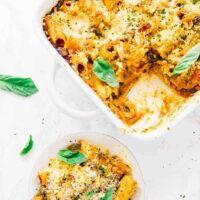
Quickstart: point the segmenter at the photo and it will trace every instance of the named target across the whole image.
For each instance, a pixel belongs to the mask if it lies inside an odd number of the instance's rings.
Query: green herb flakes
[[[162,9],[160,13],[163,15],[167,14],[166,13],[166,10],[164,8],[163,11]]]

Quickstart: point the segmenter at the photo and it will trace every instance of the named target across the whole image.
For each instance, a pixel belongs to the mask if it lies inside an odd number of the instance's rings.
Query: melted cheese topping
[[[51,12],[44,17],[44,29],[49,39],[63,56],[68,61],[69,61],[74,69],[88,85],[92,87],[98,95],[124,123],[131,125],[135,124],[143,114],[137,109],[137,105],[128,99],[127,96],[131,88],[143,74],[150,71],[158,76],[171,88],[180,96],[187,97],[192,95],[200,89],[200,62],[199,60],[186,72],[176,77],[172,77],[171,73],[176,65],[187,51],[200,41],[200,4],[193,4],[192,0],[124,0],[80,0],[76,1],[70,0],[62,0]],[[120,88],[112,88],[105,83],[99,80],[92,72],[92,65],[94,61],[100,57],[105,59],[111,64],[120,83]],[[174,105],[178,107],[181,104],[175,98]],[[170,114],[174,110],[169,110]]]

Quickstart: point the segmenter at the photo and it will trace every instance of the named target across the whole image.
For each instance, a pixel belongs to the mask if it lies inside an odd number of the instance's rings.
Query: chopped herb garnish
[[[128,12],[128,26],[130,27],[132,25],[133,19],[133,14],[130,12]]]
[[[69,19],[67,19],[67,25],[71,30],[72,28],[72,27]]]
[[[160,40],[161,37],[161,34],[157,34],[157,36]]]
[[[99,169],[102,173],[103,174],[105,174],[105,168],[101,165],[100,164]]]
[[[162,9],[160,13],[163,15],[167,14],[166,13],[166,10],[164,8],[163,11]]]
[[[20,154],[21,156],[25,155],[30,152],[30,151],[32,148],[34,143],[32,137],[32,135],[29,135],[29,138],[27,143],[25,147],[21,150]]]

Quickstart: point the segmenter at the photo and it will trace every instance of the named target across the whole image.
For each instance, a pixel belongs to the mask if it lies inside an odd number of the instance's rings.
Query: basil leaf
[[[176,76],[179,75],[184,72],[188,70],[198,59],[200,55],[200,43],[196,45],[188,51],[185,55],[176,66],[173,71],[172,74],[172,76]]]
[[[105,195],[101,200],[112,200],[113,192],[114,192],[113,188],[110,188]]]
[[[94,62],[93,67],[93,72],[96,76],[96,77],[105,82],[110,86],[113,87],[119,87],[119,83],[115,76],[114,70],[113,69],[111,65],[106,61],[102,58],[100,58]]]
[[[22,150],[21,149],[20,155],[22,156],[27,154],[32,148],[34,143],[32,137],[32,135],[29,135],[29,137],[28,142]]]
[[[60,150],[59,153],[59,155],[63,157],[71,157],[73,154],[74,153],[70,150],[62,149],[64,150]]]
[[[23,96],[30,96],[38,92],[38,90],[36,86],[31,78],[23,78],[15,77],[7,75],[0,75],[0,88],[7,91],[10,91],[16,94]]]
[[[58,155],[58,159],[61,161],[65,162],[69,164],[74,165],[80,164],[86,161],[87,161],[87,159],[82,153],[78,152],[71,152],[73,151],[66,149],[62,149],[64,150],[59,150]]]
[[[88,200],[95,194],[97,193],[94,192],[88,192],[86,195],[86,200]]]

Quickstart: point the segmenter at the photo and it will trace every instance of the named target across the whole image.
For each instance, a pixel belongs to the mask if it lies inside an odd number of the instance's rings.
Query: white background
[[[80,131],[94,131],[107,133],[115,136],[122,140],[134,153],[141,167],[145,181],[146,187],[146,200],[200,200],[200,108],[196,110],[180,123],[164,137],[151,141],[141,141],[133,140],[122,134],[119,131],[104,114],[100,113],[95,119],[86,121],[72,119],[62,113],[53,105],[48,96],[47,89],[48,82],[46,79],[49,69],[54,65],[54,60],[45,48],[44,49],[36,37],[32,25],[33,17],[36,8],[40,2],[39,0],[0,0],[0,74],[8,74],[18,76],[31,77],[37,85],[40,91],[39,93],[30,98],[19,97],[4,91],[0,91],[0,184],[0,200],[25,200],[27,192],[27,182],[30,170],[37,156],[45,146],[60,136],[68,133]],[[71,103],[71,99],[77,99],[76,102],[84,106],[84,103],[89,101],[78,86],[64,74],[62,69],[57,77],[58,86],[61,88],[60,92],[65,100]],[[19,152],[26,142],[29,134],[32,134],[35,142],[34,149],[30,154],[23,158],[19,157]]]

